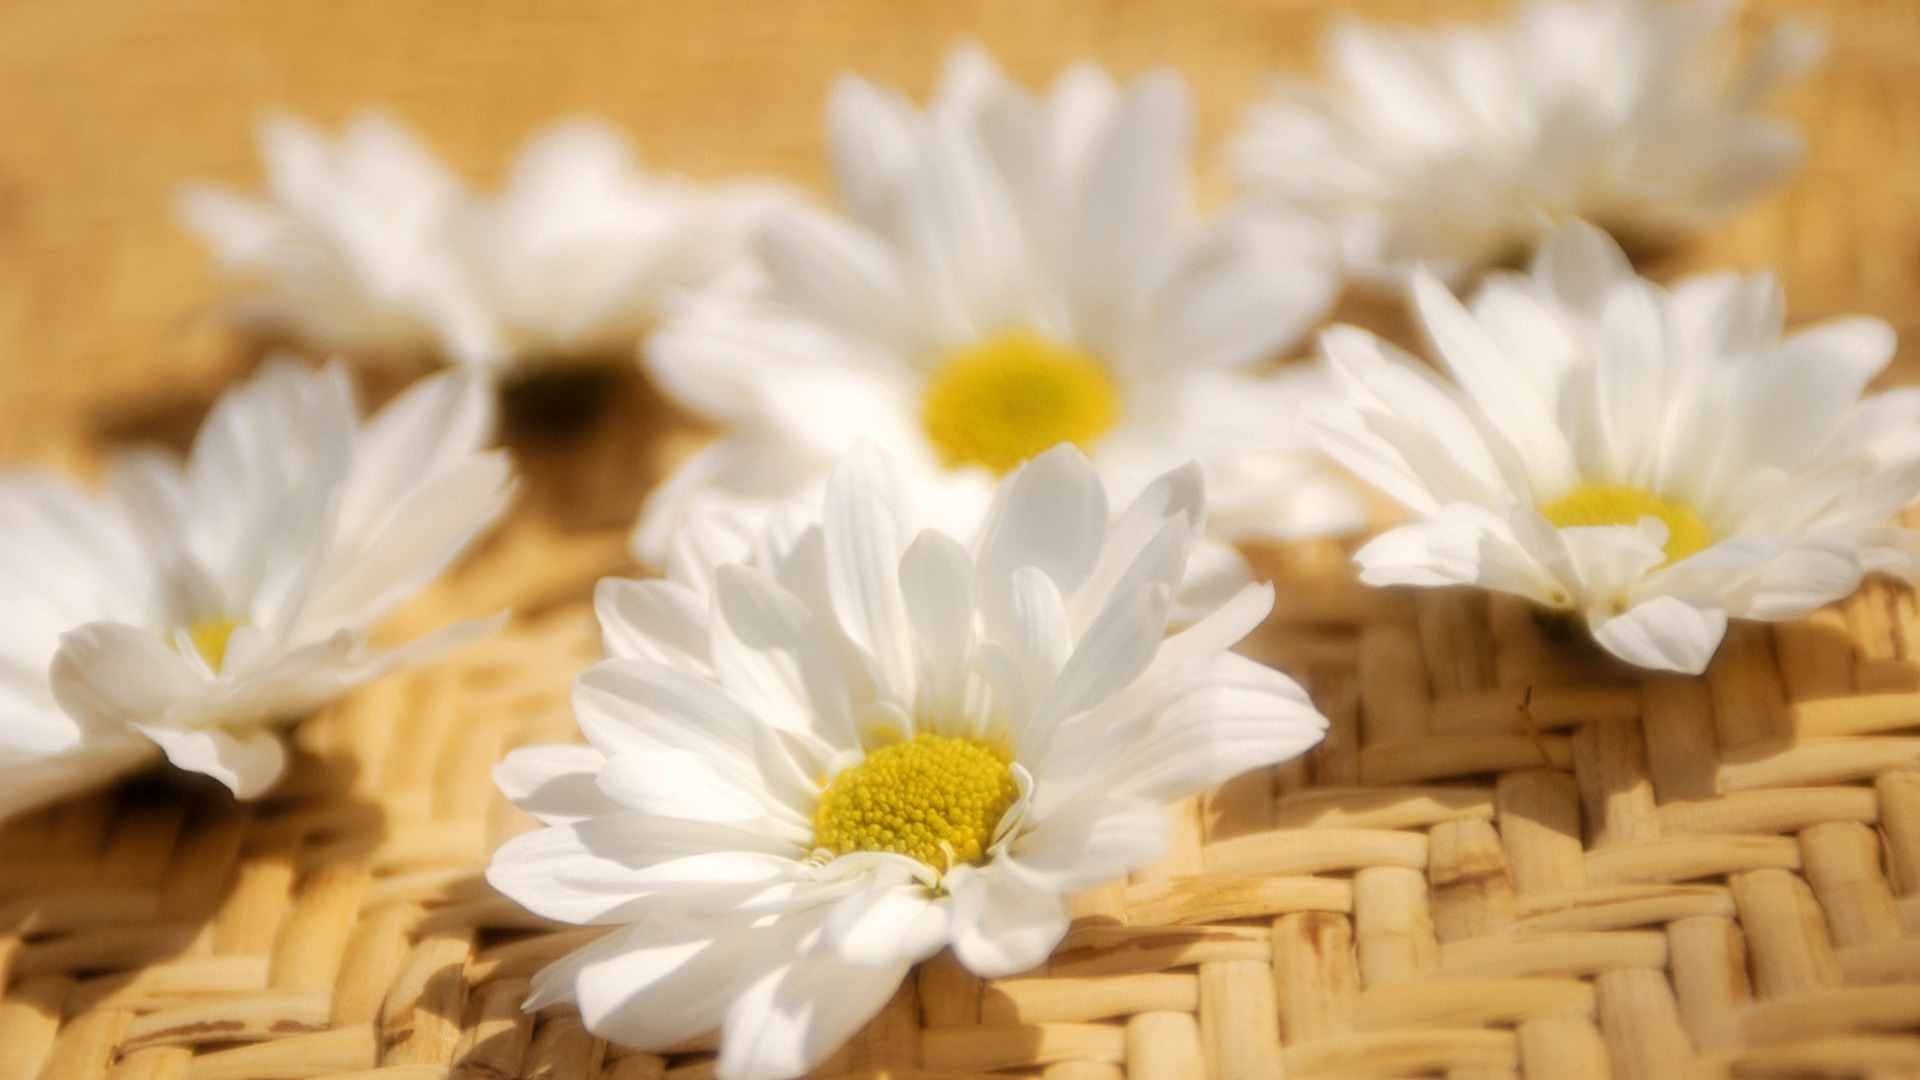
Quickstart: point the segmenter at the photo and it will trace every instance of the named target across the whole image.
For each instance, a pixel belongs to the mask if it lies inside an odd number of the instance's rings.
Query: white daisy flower
[[[465,195],[461,183],[401,124],[386,115],[368,114],[353,119],[335,142],[310,124],[290,116],[272,116],[259,125],[258,144],[266,173],[267,197],[254,198],[211,185],[184,185],[175,204],[180,221],[210,247],[217,261],[239,277],[243,289],[236,313],[248,323],[293,337],[317,351],[405,359],[442,352],[453,357],[481,354],[488,345],[476,331],[487,319],[470,274],[447,241],[448,218]]]
[[[460,624],[392,651],[368,645],[371,623],[434,578],[503,510],[513,484],[504,454],[480,449],[490,425],[490,397],[477,379],[450,375],[424,380],[364,425],[358,421],[345,377],[337,365],[319,373],[276,363],[216,403],[183,467],[160,454],[137,454],[116,462],[105,495],[96,500],[48,476],[17,473],[0,477],[0,577],[10,609],[0,640],[0,818],[165,758],[182,769],[211,775],[244,799],[261,795],[281,776],[288,755],[280,735],[286,724],[359,682],[487,632],[495,622]]]
[[[817,489],[834,462],[857,438],[876,441],[938,499],[934,511],[958,530],[977,518],[999,476],[1063,440],[1080,446],[1121,501],[1173,466],[1198,458],[1207,474],[1216,537],[1289,537],[1355,529],[1365,518],[1357,498],[1318,465],[1292,413],[1324,376],[1316,367],[1270,377],[1255,368],[1317,321],[1338,287],[1327,236],[1299,219],[1243,214],[1195,223],[1187,190],[1193,113],[1183,82],[1169,72],[1146,75],[1121,88],[1095,67],[1074,68],[1039,102],[1006,79],[977,47],[955,49],[933,103],[921,114],[894,90],[845,76],[833,91],[828,128],[847,218],[800,211],[771,215],[759,238],[764,275],[755,288],[700,297],[649,338],[645,356],[655,379],[682,402],[731,427],[652,496],[634,536],[636,555],[659,566],[692,520],[717,513],[756,522],[778,498]]]
[[[454,224],[454,243],[474,273],[492,319],[486,348],[456,359],[486,364],[568,357],[611,358],[625,365],[667,296],[712,280],[741,257],[759,220],[775,206],[800,202],[797,193],[769,182],[735,182],[704,188],[674,178],[645,176],[625,136],[604,122],[572,119],[550,125],[522,150],[506,189],[499,196],[466,203]]]
[[[1432,274],[1417,273],[1412,286],[1419,314],[1453,385],[1364,330],[1336,326],[1322,339],[1344,393],[1309,407],[1324,449],[1421,518],[1372,540],[1356,555],[1366,582],[1383,585],[1479,585],[1583,618],[1601,647],[1639,666],[1697,674],[1723,638],[1727,618],[1790,620],[1851,592],[1870,570],[1914,575],[1920,535],[1885,522],[1920,494],[1920,389],[1858,397],[1895,351],[1894,331],[1876,318],[1840,318],[1782,337],[1784,302],[1774,276],[1703,275],[1667,291],[1635,276],[1618,246],[1593,227],[1574,222],[1547,238],[1530,276],[1495,274],[1467,309]]]
[[[1069,926],[1063,898],[1149,862],[1164,844],[1163,803],[1301,753],[1319,739],[1326,723],[1291,679],[1227,650],[1263,619],[1272,589],[1252,585],[1194,627],[1165,639],[1170,600],[1204,524],[1201,476],[1191,464],[1155,480],[1112,525],[1099,477],[1072,446],[1059,446],[1012,473],[972,551],[938,529],[920,529],[901,476],[871,447],[856,448],[827,481],[821,524],[763,534],[754,563],[720,566],[710,595],[667,580],[603,582],[597,600],[609,656],[575,683],[575,714],[590,745],[518,749],[495,772],[505,793],[548,825],[504,844],[487,873],[493,886],[545,917],[616,929],[537,974],[527,1009],[575,1001],[592,1032],[638,1048],[665,1048],[718,1028],[724,1080],[770,1080],[798,1075],[823,1059],[883,1006],[912,964],[950,945],[965,966],[990,978],[1040,965]]]
[[[369,113],[350,122],[336,143],[303,121],[277,116],[262,125],[260,143],[268,174],[268,198],[256,199],[211,186],[189,185],[177,201],[180,217],[246,285],[239,313],[256,324],[290,333],[313,348],[377,357],[435,356],[447,362],[492,369],[559,358],[601,359],[630,352],[672,291],[705,283],[740,256],[756,219],[770,207],[797,198],[773,184],[739,183],[703,190],[685,182],[645,175],[624,136],[604,123],[582,119],[559,121],[537,134],[522,151],[503,193],[476,197],[393,118]]]
[[[1743,63],[1736,63],[1728,22],[1738,5],[1730,0],[1525,0],[1508,20],[1490,25],[1388,30],[1347,19],[1335,26],[1326,49],[1328,86],[1282,79],[1273,99],[1251,108],[1232,157],[1247,185],[1291,205],[1314,210],[1341,224],[1344,253],[1357,274],[1398,279],[1419,262],[1451,279],[1529,252],[1558,222],[1580,217],[1600,224],[1630,244],[1654,244],[1720,215],[1787,178],[1802,157],[1802,143],[1793,126],[1755,111],[1767,94],[1811,63],[1821,50],[1818,37],[1794,26],[1777,30]]]

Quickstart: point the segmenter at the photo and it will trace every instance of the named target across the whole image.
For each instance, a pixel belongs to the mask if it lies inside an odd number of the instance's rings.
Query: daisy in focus
[[[976,46],[955,49],[933,102],[923,114],[894,90],[847,75],[832,91],[828,130],[846,217],[796,209],[771,215],[758,238],[762,277],[750,288],[695,297],[649,338],[644,356],[655,378],[672,396],[730,428],[652,495],[633,537],[636,555],[659,567],[673,543],[702,519],[729,518],[747,533],[781,497],[816,491],[836,459],[859,438],[878,443],[935,499],[930,509],[957,530],[972,527],[999,477],[1061,441],[1080,446],[1120,501],[1169,469],[1197,458],[1206,472],[1215,537],[1296,537],[1353,530],[1365,521],[1359,499],[1317,463],[1294,415],[1301,400],[1325,384],[1315,366],[1269,376],[1256,368],[1316,323],[1338,288],[1333,253],[1323,230],[1292,217],[1236,213],[1197,223],[1188,198],[1193,112],[1184,84],[1170,72],[1147,74],[1122,87],[1091,65],[1072,69],[1039,101],[1006,79]]]
[[[424,380],[366,423],[359,422],[345,377],[337,366],[318,373],[276,363],[217,402],[183,465],[154,452],[116,461],[104,495],[95,499],[50,476],[20,472],[0,477],[0,575],[10,612],[0,643],[0,818],[165,760],[182,769],[210,775],[244,799],[272,788],[287,764],[283,728],[348,688],[402,664],[417,662],[490,631],[497,621],[459,624],[390,651],[369,646],[368,626],[437,576],[504,509],[513,484],[505,455],[481,449],[490,425],[490,397],[478,379],[448,375]]]
[[[258,139],[267,174],[267,195],[255,198],[210,185],[190,185],[178,196],[178,215],[240,282],[239,317],[257,327],[289,335],[312,349],[393,361],[431,360],[492,370],[564,359],[624,362],[671,292],[704,284],[739,256],[759,215],[793,196],[768,183],[737,183],[708,189],[644,173],[625,137],[607,124],[581,119],[557,122],[534,136],[517,159],[505,190],[491,198],[473,194],[397,121],[378,113],[351,120],[337,140],[290,116],[264,121]]]
[[[1774,276],[1709,275],[1685,280],[1669,292],[1637,277],[1616,243],[1593,227],[1573,222],[1547,238],[1529,275],[1494,274],[1467,308],[1432,274],[1416,272],[1412,287],[1418,312],[1451,383],[1364,330],[1336,326],[1322,340],[1343,395],[1314,403],[1310,418],[1327,452],[1409,508],[1421,520],[1378,536],[1357,554],[1364,581],[1378,585],[1479,585],[1579,617],[1606,651],[1641,667],[1692,673],[1703,671],[1733,618],[1786,621],[1847,595],[1873,570],[1915,578],[1920,535],[1886,522],[1920,494],[1920,389],[1859,396],[1894,354],[1894,331],[1876,318],[1840,318],[1783,337],[1784,301]]]
[[[1808,66],[1820,52],[1819,38],[1799,28],[1782,27],[1737,63],[1729,24],[1738,4],[1723,0],[1523,0],[1509,19],[1489,25],[1390,30],[1348,20],[1335,27],[1326,50],[1327,86],[1283,79],[1270,100],[1252,108],[1232,154],[1237,171],[1250,189],[1340,223],[1344,256],[1356,274],[1398,280],[1420,262],[1456,283],[1479,268],[1526,256],[1557,223],[1580,217],[1604,227],[1631,247],[1656,245],[1728,212],[1791,175],[1803,153],[1794,127],[1755,111],[1769,93]]]
[[[574,710],[589,745],[521,748],[495,771],[503,791],[548,826],[508,841],[495,855],[487,880],[538,915],[615,929],[536,975],[527,1009],[575,1001],[590,1031],[632,1047],[662,1049],[718,1029],[723,1080],[780,1080],[817,1065],[883,1007],[914,963],[950,945],[963,965],[988,978],[1040,965],[1069,927],[1064,896],[1113,879],[1152,860],[1165,843],[1164,803],[1301,753],[1320,739],[1326,722],[1288,677],[1229,651],[1270,609],[1271,587],[1251,585],[1196,625],[1166,638],[1169,607],[1206,512],[1199,470],[1190,465],[1156,479],[1112,522],[1100,478],[1076,449],[1061,445],[1011,473],[972,548],[920,520],[897,469],[864,444],[832,471],[817,524],[778,523],[760,537],[753,562],[720,566],[710,594],[669,580],[603,581],[597,603],[609,657],[575,682]]]

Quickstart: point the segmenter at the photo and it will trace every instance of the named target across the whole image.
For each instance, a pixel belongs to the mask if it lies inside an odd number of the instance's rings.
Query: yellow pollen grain
[[[996,826],[1017,797],[1017,788],[1008,763],[986,744],[970,740],[925,734],[875,749],[863,761],[841,772],[824,792],[813,817],[816,847],[837,856],[863,851],[901,853],[942,871],[951,864],[982,862]]]
[[[195,649],[215,673],[220,671],[231,635],[240,624],[237,620],[226,617],[212,617],[195,621],[186,628],[189,637]]]
[[[1557,528],[1632,525],[1649,516],[1657,518],[1667,526],[1669,535],[1664,548],[1668,564],[1681,560],[1711,545],[1714,541],[1711,531],[1698,513],[1684,503],[1657,495],[1645,489],[1630,485],[1582,483],[1562,496],[1539,507],[1539,513]]]
[[[1086,449],[1115,425],[1123,405],[1119,389],[1105,369],[1087,353],[1028,332],[1012,332],[990,338],[954,352],[933,374],[922,398],[922,423],[926,434],[948,467],[978,465],[1003,474],[1059,443],[1068,441]]]

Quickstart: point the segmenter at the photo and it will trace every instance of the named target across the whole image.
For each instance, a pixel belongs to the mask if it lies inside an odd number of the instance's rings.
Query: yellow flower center
[[[195,621],[186,628],[189,637],[195,649],[216,674],[220,671],[231,635],[240,624],[237,620],[222,616],[216,616]]]
[[[1664,548],[1668,564],[1681,560],[1709,546],[1713,541],[1712,533],[1698,513],[1684,503],[1659,496],[1645,489],[1629,485],[1582,483],[1562,496],[1539,507],[1539,513],[1557,527],[1632,525],[1649,516],[1657,518],[1667,526],[1669,535]]]
[[[971,740],[924,734],[876,749],[861,762],[840,773],[825,791],[814,814],[815,846],[837,856],[859,851],[890,852],[908,856],[937,869],[982,860],[998,823],[1017,798],[1017,787],[1007,761],[985,744]]]
[[[953,353],[933,375],[922,399],[922,422],[927,435],[948,467],[979,465],[1003,474],[1061,442],[1071,442],[1085,449],[1114,426],[1121,409],[1121,394],[1111,377],[1095,359],[1076,349],[1027,332],[1011,332],[979,342]]]

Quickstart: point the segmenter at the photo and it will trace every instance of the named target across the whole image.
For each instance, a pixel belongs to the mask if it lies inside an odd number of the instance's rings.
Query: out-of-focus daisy
[[[794,1077],[820,1061],[882,1007],[912,964],[951,944],[962,964],[989,978],[1038,966],[1068,928],[1064,897],[1148,862],[1164,844],[1163,803],[1300,753],[1319,739],[1326,722],[1287,677],[1228,651],[1269,609],[1271,588],[1251,585],[1198,624],[1165,639],[1170,601],[1204,524],[1202,479],[1191,465],[1156,479],[1112,525],[1098,475],[1072,446],[1057,447],[1012,473],[973,549],[937,529],[922,529],[902,479],[872,447],[857,448],[830,476],[821,523],[764,533],[755,562],[720,566],[710,595],[668,580],[603,582],[597,602],[610,657],[575,683],[575,713],[590,745],[518,749],[495,773],[504,791],[549,826],[508,841],[487,872],[494,886],[545,917],[617,928],[537,975],[528,1008],[573,1000],[595,1033],[640,1048],[662,1048],[720,1028],[719,1076],[732,1080]]]
[[[1578,217],[1597,223],[1631,245],[1653,244],[1695,227],[1781,182],[1799,163],[1803,145],[1792,125],[1757,113],[1761,99],[1818,55],[1819,39],[1800,28],[1781,28],[1738,64],[1728,23],[1738,3],[1719,0],[1524,0],[1509,19],[1489,25],[1391,31],[1349,19],[1335,26],[1326,51],[1328,85],[1283,79],[1273,99],[1252,108],[1233,155],[1245,183],[1289,205],[1314,210],[1341,223],[1344,253],[1356,273],[1397,278],[1418,262],[1449,278],[1528,253],[1558,222]]]
[[[1412,287],[1421,319],[1454,386],[1365,331],[1337,326],[1323,340],[1344,394],[1309,407],[1324,449],[1421,518],[1374,539],[1356,556],[1368,583],[1431,586],[1473,583],[1582,618],[1602,648],[1643,667],[1698,673],[1716,651],[1728,618],[1793,619],[1852,591],[1867,571],[1914,575],[1920,535],[1885,523],[1920,493],[1920,390],[1904,389],[1859,399],[1866,382],[1893,356],[1894,332],[1875,318],[1841,318],[1782,337],[1784,303],[1775,277],[1698,276],[1667,292],[1635,276],[1619,248],[1603,232],[1575,222],[1548,237],[1529,276],[1493,275],[1467,309],[1430,273],[1416,273]]]
[[[502,194],[465,203],[454,224],[454,243],[475,275],[490,321],[483,348],[457,359],[487,364],[575,357],[613,359],[626,365],[666,296],[710,281],[740,258],[759,219],[773,206],[799,201],[797,195],[768,182],[736,182],[704,188],[674,178],[645,176],[626,138],[605,123],[576,119],[550,125],[524,148]]]
[[[276,116],[263,124],[259,140],[268,175],[265,199],[204,185],[188,186],[177,201],[181,218],[241,280],[240,315],[320,350],[383,358],[426,358],[487,368],[568,358],[625,359],[672,290],[704,284],[740,254],[757,216],[791,196],[773,185],[737,183],[708,189],[644,174],[624,137],[603,122],[559,121],[535,136],[521,153],[504,192],[486,198],[469,192],[396,120],[372,113],[351,121],[336,142],[301,120]]]
[[[645,352],[655,378],[682,401],[731,427],[652,496],[635,534],[635,553],[658,566],[692,520],[717,514],[753,523],[779,497],[817,489],[836,457],[861,437],[891,452],[956,528],[980,513],[997,478],[1060,441],[1079,445],[1120,500],[1172,467],[1197,458],[1207,474],[1216,537],[1287,537],[1353,529],[1365,517],[1354,494],[1315,464],[1293,412],[1323,373],[1305,368],[1270,377],[1256,368],[1315,322],[1337,288],[1329,238],[1299,219],[1248,214],[1192,221],[1188,187],[1192,109],[1183,83],[1171,73],[1148,74],[1121,88],[1095,67],[1074,68],[1040,101],[1010,83],[975,46],[955,50],[933,103],[921,114],[894,90],[845,76],[832,93],[828,128],[847,218],[800,211],[772,214],[759,239],[764,275],[756,287],[697,298],[651,336]]]
[[[422,382],[365,424],[359,423],[344,375],[336,366],[318,374],[278,363],[216,403],[184,466],[155,453],[117,461],[104,495],[96,500],[50,477],[28,473],[0,477],[0,573],[10,610],[0,642],[0,817],[160,760],[214,777],[244,799],[264,793],[284,771],[283,726],[360,681],[465,641],[490,624],[460,624],[393,650],[369,647],[368,626],[437,575],[503,509],[512,485],[505,455],[480,449],[490,425],[490,398],[478,380],[449,374]]]
[[[441,352],[458,357],[484,348],[471,329],[485,320],[469,274],[446,241],[448,216],[464,196],[460,183],[403,126],[388,116],[369,114],[353,119],[335,142],[314,126],[291,116],[272,116],[259,126],[258,143],[266,174],[267,195],[258,199],[210,185],[192,184],[182,188],[175,205],[181,221],[207,244],[220,264],[239,277],[238,316],[255,325],[286,334],[319,351],[404,359]]]

